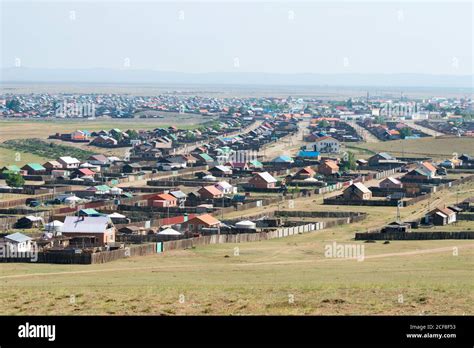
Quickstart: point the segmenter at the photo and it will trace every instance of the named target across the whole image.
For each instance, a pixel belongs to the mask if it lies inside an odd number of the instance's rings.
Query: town
[[[124,97],[117,95],[71,95],[62,97],[66,109],[83,110],[76,105],[93,104],[94,120],[88,120],[81,129],[55,133],[32,139],[8,139],[0,146],[17,153],[15,160],[1,165],[0,212],[1,248],[10,252],[37,252],[39,263],[91,264],[207,244],[258,241],[317,231],[339,225],[356,223],[370,216],[371,207],[383,207],[392,220],[370,229],[355,231],[354,240],[472,239],[473,196],[459,200],[459,192],[468,193],[474,178],[474,155],[454,147],[452,154],[411,152],[397,146],[390,151],[374,151],[357,144],[383,144],[393,141],[447,140],[471,136],[474,123],[472,116],[473,101],[469,99],[388,100],[370,96],[339,101],[296,98],[240,98],[224,99],[165,95],[157,97]],[[43,95],[1,95],[2,115],[8,127],[9,119],[84,117],[82,113],[58,112],[59,96]],[[158,120],[170,111],[178,124],[181,116],[189,112],[202,119],[196,127],[158,126],[146,129],[134,128],[87,129],[87,125],[94,125],[95,118],[150,117]],[[408,219],[401,219],[400,209],[411,206],[423,206],[423,210]],[[23,162],[21,151],[51,158],[42,162]],[[436,195],[445,191],[457,190],[456,202],[446,201]],[[0,260],[8,262],[28,262],[28,258],[5,257]]]

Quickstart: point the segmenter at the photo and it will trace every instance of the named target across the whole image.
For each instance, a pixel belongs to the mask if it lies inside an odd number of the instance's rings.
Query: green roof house
[[[10,165],[2,168],[0,170],[1,173],[17,173],[21,171],[21,168],[15,165]]]
[[[26,170],[28,174],[42,174],[46,172],[46,168],[41,165],[42,164],[36,163],[28,163],[21,168],[22,170]]]

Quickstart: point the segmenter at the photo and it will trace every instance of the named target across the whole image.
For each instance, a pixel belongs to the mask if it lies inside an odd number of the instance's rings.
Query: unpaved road
[[[415,122],[411,120],[410,120],[403,121],[412,128],[413,128],[429,135],[435,137],[442,136],[446,135],[445,134],[422,126],[417,124],[415,124]]]
[[[354,121],[346,121],[346,123],[353,127],[358,134],[358,135],[362,137],[363,141],[367,142],[368,143],[377,143],[381,141],[377,138],[367,130],[359,125]]]
[[[44,277],[53,276],[86,274],[110,272],[154,270],[186,269],[189,270],[190,265],[162,265],[164,266],[142,267],[127,267],[89,270],[40,273],[23,274],[3,276],[0,279],[17,279],[35,277]],[[242,267],[265,265],[282,265],[306,263],[314,263],[336,261],[342,261],[355,260],[348,258],[323,258],[325,259],[307,260],[296,260],[280,261],[260,262],[236,263],[228,264],[228,266],[235,267],[235,266]],[[453,252],[453,246],[447,247],[425,249],[395,253],[385,253],[365,256],[364,259],[373,259],[389,257],[410,256],[438,253]],[[474,244],[456,246],[458,250],[472,249],[474,248]]]

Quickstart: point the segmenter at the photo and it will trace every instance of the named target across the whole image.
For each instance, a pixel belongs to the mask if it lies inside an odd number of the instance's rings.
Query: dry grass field
[[[461,154],[463,153],[472,154],[474,151],[474,137],[441,137],[437,138],[431,137],[426,138],[405,140],[399,140],[375,143],[360,143],[354,144],[354,146],[376,152],[388,152],[395,156],[420,157],[426,156],[438,160],[452,158],[453,153]]]
[[[23,152],[20,152],[5,148],[0,147],[0,168],[6,165],[10,165],[14,164],[20,166],[20,167],[27,163],[35,162],[39,163],[43,163],[50,158],[46,158]],[[19,156],[16,155],[19,154]],[[19,161],[16,160],[19,159]]]
[[[190,129],[195,128],[197,124],[204,123],[211,119],[195,115],[168,114],[164,119],[107,119],[85,120],[9,120],[0,120],[0,143],[12,139],[39,138],[46,141],[67,146],[77,147],[82,149],[96,152],[111,156],[123,156],[126,148],[106,149],[88,145],[89,144],[65,142],[58,140],[47,140],[48,136],[57,133],[66,133],[79,129],[92,131],[104,129],[108,130],[114,128],[119,128],[123,130],[132,129],[151,129],[173,125],[183,129]],[[0,166],[12,164],[23,165],[30,162],[37,162],[42,163],[53,158],[43,157],[0,147]],[[20,160],[16,161],[18,152],[20,155]]]
[[[64,120],[60,119],[50,120],[0,120],[0,142],[11,139],[28,138],[46,138],[50,135],[56,133],[65,133],[80,129],[92,131],[104,129],[109,130],[113,128],[118,128],[123,130],[132,129],[151,129],[173,125],[185,129],[194,128],[196,124],[209,121],[209,118],[204,118],[198,115],[186,115],[172,114],[162,119],[120,119],[100,118],[93,120],[86,120],[70,119]]]

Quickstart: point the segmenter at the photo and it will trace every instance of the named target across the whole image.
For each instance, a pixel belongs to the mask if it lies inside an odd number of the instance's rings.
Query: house
[[[47,169],[40,164],[36,163],[29,163],[25,165],[21,168],[21,169],[25,171],[30,175],[38,175],[45,174]]]
[[[428,178],[431,179],[435,177],[436,177],[437,168],[431,163],[429,162],[422,162],[420,166],[418,166],[418,170],[419,169],[424,173],[425,173]]]
[[[192,155],[190,154],[183,154],[179,156],[182,157],[185,161],[187,165],[191,166],[196,164],[198,160]]]
[[[382,228],[381,232],[384,233],[406,233],[411,231],[411,224],[406,222],[399,222],[395,221],[388,224]]]
[[[301,179],[303,180],[308,178],[312,178],[315,176],[316,172],[309,166],[303,168],[296,173],[295,176],[296,179]]]
[[[97,137],[90,143],[91,145],[107,147],[113,147],[117,145],[118,145],[118,141],[115,139],[111,137],[102,135],[100,135]]]
[[[298,153],[297,157],[306,159],[310,159],[319,160],[320,158],[320,152],[316,151],[312,151],[300,150]]]
[[[280,155],[272,160],[271,162],[276,163],[283,163],[287,164],[294,163],[294,162],[293,158],[287,155]]]
[[[79,216],[90,216],[88,217],[95,216],[100,216],[104,215],[100,213],[99,212],[92,208],[87,208],[79,210],[78,215]]]
[[[166,164],[170,165],[169,167],[178,169],[181,168],[186,168],[187,166],[187,158],[186,158],[182,156],[170,156],[168,157],[160,160],[158,164],[157,164],[159,168],[160,166],[161,165]]]
[[[226,166],[220,165],[218,165],[208,170],[212,175],[218,177],[231,176],[232,174],[232,169]]]
[[[61,165],[63,170],[64,169],[78,169],[81,162],[77,159],[70,156],[63,156],[58,159],[58,161]]]
[[[249,161],[249,164],[250,168],[255,169],[263,168],[263,164],[259,161],[255,159],[256,160],[253,160]]]
[[[225,181],[220,181],[214,185],[215,187],[225,194],[236,194],[237,192],[237,188]]]
[[[370,200],[372,197],[372,193],[364,184],[360,183],[354,183],[348,187],[344,190],[343,195],[344,199],[351,200]]]
[[[328,176],[336,174],[339,172],[339,167],[337,163],[335,161],[331,160],[325,160],[319,165],[317,169],[318,173]]]
[[[115,212],[114,213],[108,214],[107,215],[111,220],[114,224],[129,224],[131,221],[131,219],[126,217],[125,215]]]
[[[215,161],[214,157],[213,159],[209,154],[203,152],[195,155],[193,156],[197,159],[197,163],[206,164],[214,163]]]
[[[100,154],[96,155],[93,155],[88,158],[87,161],[88,162],[94,165],[96,165],[103,166],[108,164],[109,162],[108,158],[104,155]]]
[[[223,198],[224,196],[224,192],[220,190],[216,187],[211,185],[207,186],[205,186],[199,189],[198,192],[202,200],[203,199],[214,199]]]
[[[122,227],[118,231],[119,233],[124,234],[142,235],[146,234],[146,230],[145,229],[138,226],[130,225]]]
[[[137,173],[142,171],[142,167],[140,164],[136,163],[128,163],[123,166],[122,171],[124,173],[130,174],[133,173]]]
[[[92,186],[86,189],[85,191],[92,192],[95,194],[107,194],[111,193],[111,188],[107,185],[99,185],[95,186]]]
[[[395,178],[391,177],[389,177],[384,179],[379,183],[379,187],[381,188],[394,189],[399,189],[403,187],[403,183],[399,180]]]
[[[0,169],[0,173],[4,174],[9,173],[16,173],[22,175],[26,175],[28,174],[26,170],[22,170],[21,168],[16,165],[8,165],[10,166],[5,166]]]
[[[396,158],[387,153],[383,152],[382,153],[378,153],[372,156],[368,159],[368,162],[369,166],[375,166],[373,167],[380,166],[390,164],[398,162]]]
[[[185,201],[186,203],[187,196],[185,193],[180,190],[175,190],[177,191],[170,191],[169,193],[177,199],[178,206],[183,207],[184,207]]]
[[[158,194],[154,199],[153,197],[152,206],[157,207],[167,208],[172,207],[177,207],[178,203],[178,199],[174,196],[168,193]]]
[[[319,138],[314,141],[316,142],[306,145],[306,151],[316,151],[320,153],[339,153],[340,151],[340,142],[337,140],[329,136],[323,136]]]
[[[419,180],[429,180],[430,178],[426,171],[424,171],[420,168],[415,168],[407,173],[402,177],[402,181]]]
[[[70,139],[74,141],[84,141],[88,139],[89,138],[89,134],[85,132],[80,130],[77,130],[71,133],[70,134]]]
[[[241,171],[248,171],[250,168],[249,162],[229,162],[225,163],[225,166],[230,167],[234,172],[234,170]]]
[[[201,233],[202,229],[205,228],[219,228],[221,224],[221,222],[209,214],[204,214],[195,217],[182,224],[183,228],[189,232],[190,233],[198,234]]]
[[[26,229],[37,228],[44,224],[43,218],[31,215],[20,218],[16,221],[15,226],[17,228],[22,229]]]
[[[248,182],[249,186],[254,188],[263,189],[275,188],[276,186],[277,181],[270,173],[266,172],[257,172]]]
[[[44,167],[49,171],[56,170],[58,170],[62,169],[62,164],[59,162],[55,160],[51,160],[43,164],[43,168]]]
[[[80,169],[76,169],[71,176],[73,178],[78,177],[80,178],[89,177],[93,179],[93,178],[96,173],[93,171],[87,168],[78,168]]]
[[[8,248],[10,252],[30,252],[34,247],[34,243],[32,238],[28,236],[18,232],[12,234],[6,235],[0,243],[4,248]]]
[[[428,213],[425,217],[425,222],[434,224],[435,225],[443,225],[450,224],[456,221],[456,212],[452,210],[449,208],[442,208],[438,207]]]
[[[98,246],[102,246],[115,242],[116,229],[110,218],[106,216],[91,217],[87,216],[66,216],[62,230],[63,236],[75,238],[85,238],[89,239],[91,245]]]
[[[466,154],[463,154],[457,158],[462,161],[464,163],[470,163],[474,162],[474,156],[473,156]]]
[[[450,169],[454,169],[455,167],[460,165],[461,161],[460,160],[452,159],[448,159],[438,163],[439,167]]]

